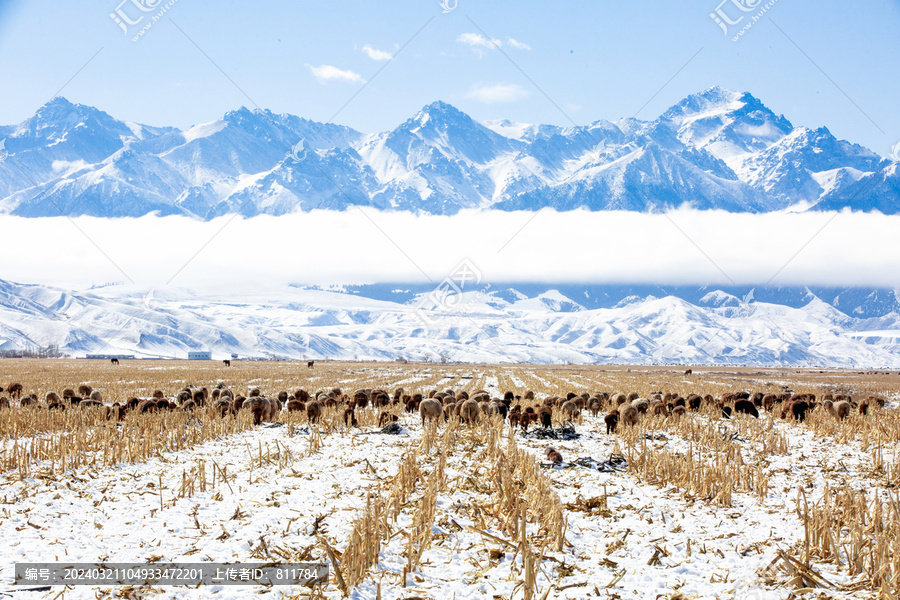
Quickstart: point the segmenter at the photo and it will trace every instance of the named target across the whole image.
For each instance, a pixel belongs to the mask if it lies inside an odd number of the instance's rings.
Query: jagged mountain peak
[[[580,126],[526,124],[505,119],[481,123],[451,104],[439,100],[426,105],[393,130],[364,136],[351,128],[243,106],[214,121],[183,130],[150,127],[118,121],[103,111],[58,97],[43,105],[28,122],[0,129],[8,159],[6,168],[0,160],[0,212],[32,216],[88,214],[101,217],[138,216],[155,210],[182,211],[208,218],[235,211],[245,214],[279,214],[316,207],[339,210],[353,204],[437,214],[453,214],[463,209],[492,207],[504,210],[570,209],[656,211],[685,205],[730,211],[803,210],[813,207],[872,207],[891,214],[900,211],[897,170],[869,150],[835,138],[827,128],[796,128],[752,95],[715,86],[679,101],[656,120],[599,120]]]

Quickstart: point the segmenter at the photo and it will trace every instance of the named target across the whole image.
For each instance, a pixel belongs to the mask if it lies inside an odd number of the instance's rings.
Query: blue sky
[[[78,2],[29,2],[0,0],[0,124],[20,123],[59,91],[70,100],[99,107],[118,118],[154,125],[187,126],[216,119],[243,104],[343,124],[368,132],[391,129],[434,100],[445,100],[480,120],[507,118],[520,121],[567,124],[634,116],[651,120],[683,97],[715,85],[751,92],[796,125],[827,126],[836,136],[868,146],[885,156],[900,139],[900,62],[900,0],[858,2],[778,0],[735,42],[730,38],[768,4],[770,0],[696,0],[686,3],[656,1],[528,2],[459,0],[455,9],[445,14],[437,0],[384,2],[279,0],[261,2],[177,0],[136,43],[130,39],[172,0],[86,0]],[[745,17],[725,34],[709,15],[717,10],[730,21]],[[123,31],[109,15],[118,9],[118,15],[142,22]],[[500,42],[501,51],[485,43],[488,37]],[[135,2],[155,9],[142,13]]]

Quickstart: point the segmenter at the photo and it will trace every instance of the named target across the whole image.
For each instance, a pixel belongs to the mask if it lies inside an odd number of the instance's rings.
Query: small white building
[[[211,360],[211,351],[188,351],[188,360]]]

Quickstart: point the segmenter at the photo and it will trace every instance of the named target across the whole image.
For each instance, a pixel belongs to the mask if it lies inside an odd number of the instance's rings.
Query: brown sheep
[[[596,397],[592,397],[589,402],[589,410],[593,417],[597,417],[601,409],[601,400]]]
[[[618,393],[612,396],[612,403],[616,406],[622,405],[628,401],[626,395],[623,393]]]
[[[443,412],[443,406],[439,401],[432,399],[425,399],[419,404],[418,409],[422,420],[423,426],[427,419],[436,420],[442,416]]]
[[[242,409],[249,410],[253,417],[253,424],[258,425],[270,419],[272,412],[272,407],[270,402],[268,399],[257,396],[256,397],[252,397],[243,405]]]
[[[607,434],[614,433],[616,429],[619,419],[619,415],[617,411],[612,411],[606,415],[604,419],[606,424],[607,430]]]
[[[261,392],[260,388],[256,387],[252,389],[251,388],[249,395],[250,398],[259,397],[261,396]],[[196,402],[196,396],[194,399],[195,399]]]
[[[30,395],[26,395],[20,399],[20,405],[23,407],[33,406],[37,406],[37,399]]]
[[[383,427],[391,423],[400,421],[398,416],[387,411],[382,411],[379,416],[378,427]]]
[[[563,458],[559,451],[552,447],[548,447],[546,451],[546,457],[548,461],[555,464],[559,464],[563,462]]]
[[[103,402],[103,398],[101,392],[98,390],[94,390],[90,395],[90,399],[96,402],[100,402],[101,403]]]
[[[149,401],[143,401],[138,407],[138,412],[153,412],[157,410],[156,403]],[[181,405],[181,409],[185,411],[192,411],[198,408],[197,404],[190,398]]]
[[[93,390],[91,386],[86,384],[82,384],[77,387],[79,397],[80,396],[84,398],[85,397],[89,397]]]
[[[765,411],[770,412],[772,411],[777,400],[777,397],[773,394],[766,394],[762,399],[762,406]]]
[[[67,399],[76,395],[74,390],[70,388],[65,388],[62,395],[64,400],[68,400]]]
[[[219,399],[214,403],[213,407],[215,411],[219,416],[223,418],[229,415],[233,414],[234,408],[233,403],[227,400]]]
[[[669,413],[667,404],[666,404],[661,401],[657,401],[652,406],[651,404],[650,413],[654,415],[667,416]]]
[[[687,414],[687,409],[682,405],[678,405],[673,408],[672,412],[672,416],[677,418]]]
[[[649,401],[643,398],[637,398],[632,401],[631,404],[640,414],[646,413],[649,408]]]
[[[570,400],[564,403],[561,408],[563,415],[567,421],[573,421],[580,416],[580,411],[577,405]]]
[[[358,422],[355,415],[355,411],[353,408],[349,408],[344,411],[343,416],[343,420],[346,427],[358,427]]]
[[[306,410],[306,406],[304,402],[295,398],[292,398],[287,403],[287,410],[290,412],[303,412]]]
[[[630,392],[626,397],[626,401],[628,402],[632,402],[640,397],[640,395],[636,392]]]
[[[633,426],[637,424],[639,414],[636,408],[633,405],[625,403],[619,407],[619,418],[622,423],[629,426]]]
[[[851,404],[846,401],[840,401],[835,403],[833,408],[834,412],[834,416],[840,420],[842,420],[847,417],[850,412],[851,408]]]
[[[309,424],[315,423],[319,422],[323,412],[323,405],[317,400],[312,400],[306,404],[306,411]]]
[[[792,417],[802,422],[806,419],[807,413],[810,409],[809,403],[803,400],[798,400],[790,404],[790,410]]]
[[[48,405],[53,404],[61,404],[61,400],[58,394],[51,391],[46,394],[45,400]]]
[[[162,399],[165,397],[164,393],[160,390],[155,390],[152,395],[152,397],[158,399]]]
[[[309,401],[310,397],[309,393],[303,389],[298,389],[294,394],[295,398],[305,403]]]
[[[759,418],[759,414],[757,408],[751,400],[747,399],[740,399],[735,402],[734,407],[734,413],[741,413],[751,415],[756,418]]]
[[[462,403],[460,410],[460,416],[462,421],[470,425],[476,422],[480,416],[481,411],[478,402],[473,399],[469,399]]]
[[[540,412],[539,416],[541,423],[542,427],[547,428],[552,427],[551,414],[549,409],[544,408]]]
[[[531,390],[527,390],[525,393],[523,398],[526,400],[533,400],[535,397],[535,393]]]
[[[23,384],[14,382],[9,385],[7,389],[7,393],[9,394],[10,398],[20,399],[23,391]]]
[[[0,409],[10,409],[10,402],[9,398],[5,397],[0,397]]]

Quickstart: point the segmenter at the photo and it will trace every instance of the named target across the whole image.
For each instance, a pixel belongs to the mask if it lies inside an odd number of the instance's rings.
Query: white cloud
[[[762,285],[778,274],[769,285],[895,286],[900,260],[895,245],[900,232],[900,216],[842,213],[828,223],[835,213],[753,214],[684,210],[652,215],[623,212],[539,212],[465,211],[452,217],[353,209],[342,212],[315,211],[278,217],[233,218],[227,215],[206,223],[184,217],[121,219],[74,218],[75,223],[141,287],[162,287],[197,250],[201,250],[170,284],[177,287],[232,286],[246,290],[250,284],[413,282],[441,281],[465,258],[475,264],[487,282],[636,283],[719,285]],[[77,288],[126,278],[65,218],[29,219],[0,215],[0,231],[4,231],[4,280]],[[306,247],[329,249],[310,260],[296,255],[297,232],[302,230]],[[65,239],[66,244],[34,244],[35,239]],[[865,244],[838,244],[835,239],[866,239]],[[450,235],[454,240],[452,245],[433,243]],[[561,239],[572,241],[562,244],[544,242]],[[589,243],[600,235],[604,243]],[[744,242],[735,244],[735,231]]]
[[[477,87],[468,93],[466,97],[484,103],[499,103],[514,102],[527,96],[528,92],[523,88],[516,84],[494,84],[490,85],[484,85]]]
[[[312,73],[320,83],[325,83],[329,81],[337,81],[365,83],[365,80],[358,74],[350,70],[343,70],[331,65],[323,65],[316,67],[307,64],[306,66],[310,69]]]
[[[465,44],[479,51],[482,49],[493,49],[502,46],[502,40],[491,40],[477,33],[464,33],[457,38],[457,42]]]
[[[371,59],[377,61],[385,61],[390,60],[394,57],[391,53],[384,51],[376,49],[369,45],[366,45],[361,48],[361,51],[367,55]]]
[[[523,50],[531,50],[531,46],[525,43],[520,42],[512,38],[508,38],[507,43],[510,46],[516,49]]]

